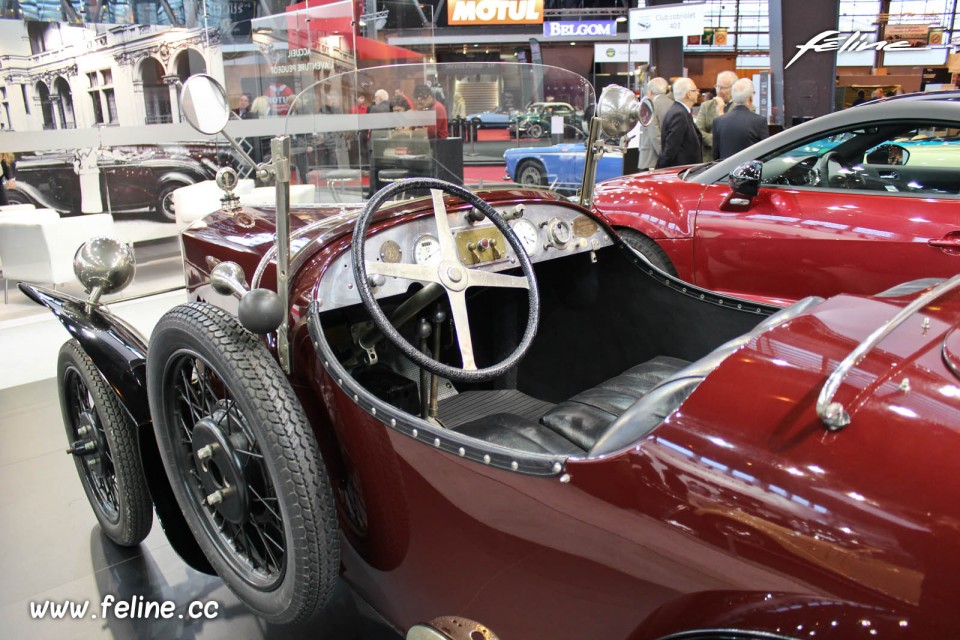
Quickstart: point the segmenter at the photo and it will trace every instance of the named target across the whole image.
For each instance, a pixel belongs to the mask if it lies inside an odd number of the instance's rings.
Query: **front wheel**
[[[147,361],[148,394],[162,460],[179,504],[200,547],[220,577],[249,608],[269,622],[284,624],[305,622],[324,607],[331,596],[339,570],[339,540],[332,492],[314,434],[286,377],[262,343],[225,312],[203,302],[178,306],[162,317],[152,335]]]
[[[119,546],[136,546],[148,535],[152,524],[152,504],[139,454],[136,426],[123,409],[115,393],[109,388],[91,359],[74,339],[61,346],[58,361],[58,388],[62,413],[69,443],[84,490],[104,533]]]
[[[188,186],[187,184],[179,182],[166,184],[161,188],[156,205],[156,217],[158,221],[171,223],[176,222],[175,211],[173,197],[173,192],[177,189],[184,186]]]
[[[546,186],[547,180],[545,169],[538,161],[528,160],[522,162],[517,170],[517,177],[516,182],[523,185],[540,186]]]
[[[672,276],[677,277],[678,273],[672,262],[663,249],[652,239],[632,229],[617,229],[622,238],[628,245],[641,254],[651,263],[656,267]]]
[[[17,190],[9,190],[7,193],[7,204],[11,205],[20,204],[36,204],[25,194]]]
[[[527,129],[527,135],[532,138],[538,138],[542,137],[544,131],[542,126],[538,123],[534,123],[529,125]]]

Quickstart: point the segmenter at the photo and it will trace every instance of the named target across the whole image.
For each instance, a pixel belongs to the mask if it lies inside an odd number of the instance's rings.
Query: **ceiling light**
[[[627,17],[625,16],[620,16],[616,18],[615,22],[620,23],[627,22]]]

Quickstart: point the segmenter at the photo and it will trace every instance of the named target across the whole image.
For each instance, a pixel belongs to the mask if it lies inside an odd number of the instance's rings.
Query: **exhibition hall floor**
[[[190,570],[172,550],[157,522],[144,543],[133,549],[118,548],[103,536],[81,486],[72,458],[65,453],[67,441],[62,421],[54,376],[57,354],[62,343],[69,337],[49,311],[33,304],[11,288],[10,302],[0,313],[0,487],[0,541],[6,553],[0,554],[0,617],[4,621],[3,638],[91,638],[280,638],[395,639],[400,636],[384,625],[341,583],[329,608],[307,628],[294,630],[268,625],[249,613],[219,579]],[[138,247],[139,272],[134,286],[120,295],[126,296],[184,284],[176,240]],[[111,306],[112,310],[134,324],[145,336],[165,310],[186,300],[183,289]],[[102,609],[107,596],[123,601],[174,603],[176,613],[172,619],[130,619]],[[64,619],[53,619],[51,605],[74,604],[75,619],[68,610]],[[216,617],[191,619],[188,609],[195,601],[194,614],[204,608]]]

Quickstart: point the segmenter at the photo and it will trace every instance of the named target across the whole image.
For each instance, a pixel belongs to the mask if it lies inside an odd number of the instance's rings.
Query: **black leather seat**
[[[677,358],[661,356],[627,370],[621,374],[594,387],[581,392],[551,409],[539,419],[542,424],[585,450],[589,450],[613,422],[640,398],[661,382],[673,375],[690,363]]]
[[[824,300],[820,297],[809,296],[773,314],[746,334],[737,337],[721,345],[705,356],[691,363],[660,383],[657,387],[653,388],[609,426],[608,430],[598,438],[588,452],[588,458],[616,452],[632,445],[651,431],[676,410],[707,376],[734,352],[761,334],[792,319]]]
[[[677,358],[660,356],[632,368],[549,409],[535,423],[529,414],[525,416],[508,413],[489,415],[455,427],[455,431],[499,445],[530,452],[593,457],[613,453],[632,445],[670,416],[697,387],[703,379],[730,355],[758,335],[790,320],[822,301],[820,297],[809,297],[773,314],[748,333],[724,343],[703,357],[691,363]]]

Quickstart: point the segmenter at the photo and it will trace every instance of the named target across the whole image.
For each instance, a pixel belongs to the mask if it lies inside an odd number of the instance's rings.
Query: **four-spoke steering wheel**
[[[539,294],[531,261],[519,240],[508,224],[492,206],[465,188],[435,178],[416,178],[393,183],[376,193],[367,203],[356,222],[352,239],[351,252],[353,272],[360,296],[374,323],[384,336],[414,362],[431,372],[455,381],[474,382],[498,377],[517,364],[529,349],[536,334],[540,308]],[[371,290],[368,275],[379,275],[441,285],[447,294],[458,339],[462,368],[441,363],[418,350],[401,335],[384,314]],[[428,264],[391,263],[365,260],[365,241],[370,224],[377,211],[399,192],[430,188],[440,250],[439,261]],[[466,301],[466,290],[473,286],[516,288],[528,288],[528,315],[526,329],[518,346],[508,357],[491,366],[478,369],[475,362]],[[459,257],[443,197],[444,193],[452,195],[483,213],[504,236],[515,254],[524,276],[513,276],[465,267]]]

